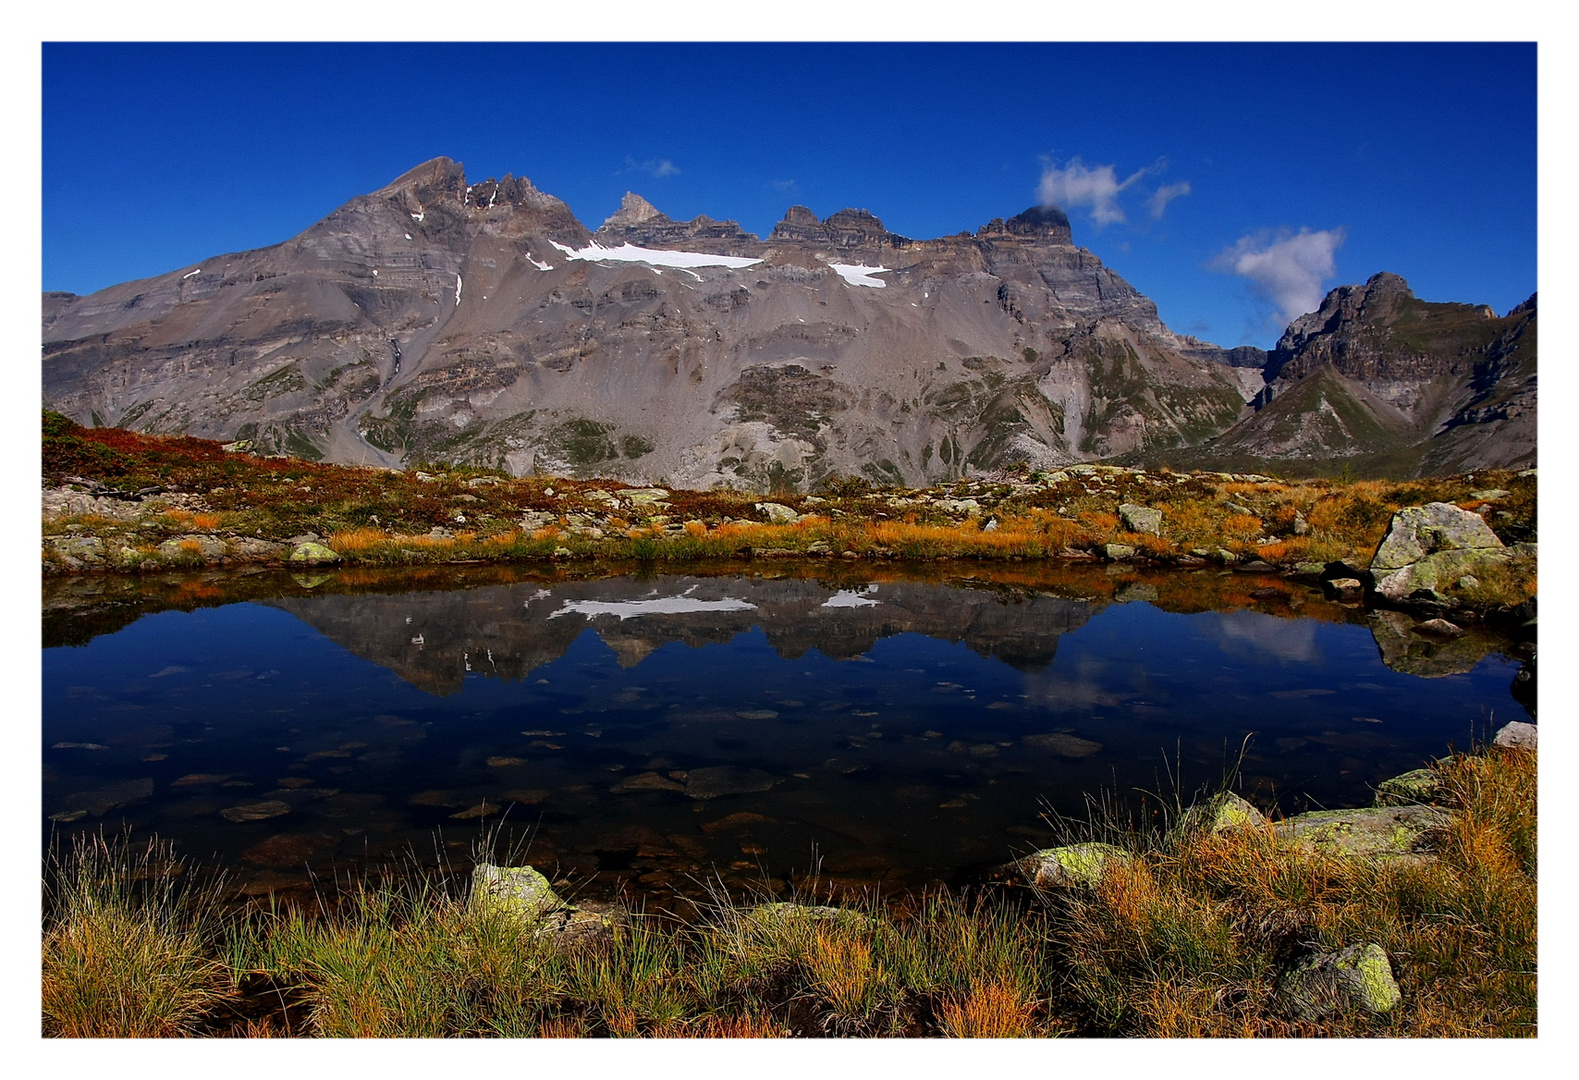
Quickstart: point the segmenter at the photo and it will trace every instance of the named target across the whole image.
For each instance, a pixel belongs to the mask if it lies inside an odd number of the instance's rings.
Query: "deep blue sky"
[[[1037,203],[1046,172],[1077,181],[1136,178],[1109,202],[1069,205],[1076,239],[1155,301],[1170,327],[1226,345],[1273,343],[1292,299],[1385,270],[1403,274],[1422,298],[1487,303],[1502,313],[1536,290],[1536,47],[1532,44],[1228,44],[474,45],[44,44],[43,49],[43,287],[81,293],[178,268],[214,254],[280,242],[423,160],[442,154],[464,162],[469,178],[525,174],[595,228],[634,189],[674,218],[731,218],[764,237],[789,205],[802,202],[823,216],[848,205],[870,209],[892,230],[922,239],[974,228]],[[1156,219],[1147,206],[1160,188],[1186,185]],[[1271,247],[1304,229],[1306,240]]]

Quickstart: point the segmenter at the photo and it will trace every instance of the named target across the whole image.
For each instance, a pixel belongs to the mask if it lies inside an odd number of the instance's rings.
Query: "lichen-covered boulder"
[[[1155,535],[1159,535],[1163,516],[1160,510],[1133,504],[1121,504],[1117,509],[1124,529],[1131,532]]]
[[[1427,804],[1439,802],[1444,794],[1440,776],[1435,770],[1428,768],[1419,768],[1388,779],[1378,783],[1374,800],[1375,807],[1387,807],[1414,804]]]
[[[309,541],[298,544],[289,556],[288,563],[293,566],[308,566],[335,565],[343,561],[340,555],[323,544]]]
[[[1358,1012],[1377,1016],[1389,1012],[1401,1002],[1401,995],[1386,952],[1373,942],[1349,946],[1336,952],[1312,955],[1294,963],[1281,974],[1275,986],[1275,1000],[1280,1012],[1292,1019],[1312,1022],[1330,1015]]]
[[[1321,811],[1302,814],[1277,823],[1275,828],[1279,838],[1311,853],[1374,859],[1419,859],[1425,856],[1429,832],[1446,826],[1450,818],[1445,812],[1431,807],[1408,805],[1404,806]]]
[[[473,872],[470,902],[474,910],[504,912],[528,922],[537,922],[553,912],[570,907],[555,893],[546,877],[531,866],[503,867],[488,863],[478,863]]]
[[[1223,792],[1191,807],[1180,819],[1179,828],[1186,834],[1215,834],[1234,829],[1265,827],[1268,819],[1254,806],[1236,794]]]
[[[1114,845],[1097,842],[1084,843],[1040,850],[1017,861],[1016,867],[1025,880],[1037,888],[1091,886],[1098,884],[1113,865],[1128,862],[1133,858],[1128,852]]]
[[[1490,562],[1504,561],[1509,557],[1502,542],[1479,515],[1449,503],[1433,502],[1421,507],[1407,507],[1395,513],[1387,533],[1372,558],[1370,567],[1377,592],[1391,600],[1403,600],[1418,589],[1444,592],[1461,577]]]
[[[1135,555],[1137,550],[1133,546],[1115,543],[1107,543],[1104,549],[1107,559],[1118,561],[1132,559]]]

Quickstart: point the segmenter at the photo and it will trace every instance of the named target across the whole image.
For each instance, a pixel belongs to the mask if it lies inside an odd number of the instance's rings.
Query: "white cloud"
[[[639,162],[628,156],[625,160],[625,171],[641,171],[658,178],[663,178],[680,174],[681,170],[670,160],[665,158],[654,158]]]
[[[1159,220],[1163,217],[1167,204],[1177,198],[1191,193],[1191,185],[1187,180],[1180,183],[1162,186],[1155,191],[1148,201],[1147,206],[1153,219]]]
[[[1248,279],[1256,293],[1275,305],[1284,326],[1303,314],[1317,310],[1325,293],[1324,283],[1335,275],[1334,253],[1347,237],[1342,227],[1314,232],[1304,227],[1297,233],[1282,230],[1275,232],[1264,231],[1242,237],[1233,247],[1224,250],[1211,264],[1214,269],[1232,272]]]
[[[1049,162],[1044,169],[1038,189],[1040,202],[1045,206],[1057,206],[1067,212],[1076,207],[1089,206],[1091,218],[1099,228],[1112,223],[1125,221],[1126,217],[1117,200],[1120,193],[1151,171],[1151,167],[1138,171],[1122,181],[1118,181],[1112,164],[1089,168],[1078,157],[1071,159],[1063,169]]]

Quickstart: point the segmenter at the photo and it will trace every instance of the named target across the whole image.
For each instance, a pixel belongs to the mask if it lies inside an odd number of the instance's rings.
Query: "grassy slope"
[[[1130,545],[1142,559],[1165,566],[1229,554],[1285,567],[1342,560],[1366,564],[1397,508],[1439,499],[1483,510],[1506,543],[1536,539],[1535,480],[1504,472],[1398,482],[1328,479],[1283,482],[1217,474],[1133,473],[1116,467],[963,481],[942,490],[875,489],[864,480],[832,481],[819,496],[781,495],[776,500],[803,515],[792,524],[772,524],[757,495],[726,490],[669,492],[661,506],[642,502],[618,482],[509,477],[475,470],[391,471],[228,453],[212,440],[141,435],[116,429],[85,429],[47,413],[41,459],[46,486],[77,476],[127,491],[157,485],[182,496],[129,522],[83,512],[46,521],[45,564],[52,569],[142,569],[282,559],[241,554],[238,543],[251,536],[277,542],[314,532],[353,566],[592,557],[683,562],[764,554],[918,559],[977,558],[1002,560],[1101,555],[1109,542]],[[1124,532],[1116,508],[1127,501],[1163,511],[1160,536]],[[85,568],[61,560],[57,543],[92,537],[104,542],[106,555]],[[1470,495],[1491,486],[1511,492],[1489,507]],[[199,537],[215,538],[227,555],[202,555]],[[1533,570],[1525,588],[1511,603],[1534,591]],[[974,510],[947,501],[969,498]]]

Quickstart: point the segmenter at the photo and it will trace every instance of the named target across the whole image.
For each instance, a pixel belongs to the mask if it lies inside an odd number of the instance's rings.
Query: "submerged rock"
[[[1337,1013],[1361,1012],[1372,1015],[1386,1014],[1401,1003],[1401,994],[1386,953],[1375,942],[1349,946],[1337,952],[1312,955],[1291,965],[1278,979],[1274,993],[1278,1009],[1293,1020],[1312,1021]]]
[[[682,792],[686,790],[685,785],[664,777],[655,771],[649,771],[624,778],[610,790],[614,793],[619,794],[632,792],[656,790]]]
[[[1028,735],[1021,738],[1025,745],[1038,749],[1048,750],[1061,756],[1073,758],[1084,758],[1100,752],[1103,748],[1103,743],[1060,732]]]
[[[62,813],[69,814],[81,813],[95,816],[102,816],[112,810],[128,806],[152,795],[155,781],[150,777],[124,781],[94,790],[70,794],[63,801]]]
[[[280,816],[291,812],[291,807],[283,801],[272,800],[232,806],[218,811],[223,818],[234,823],[250,822]]]
[[[760,792],[770,790],[776,782],[775,778],[764,770],[731,766],[719,766],[690,770],[687,776],[685,792],[690,798],[703,800],[727,795]]]

